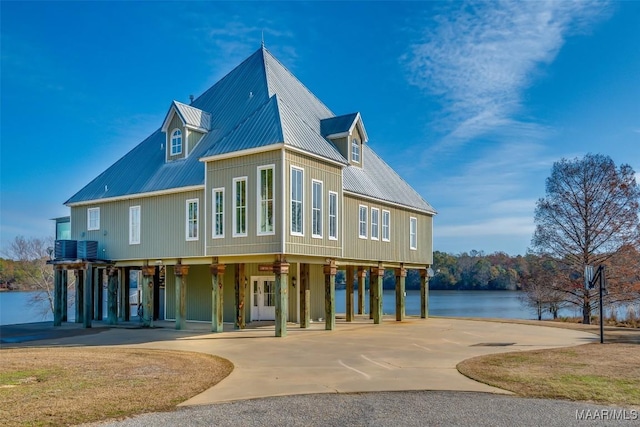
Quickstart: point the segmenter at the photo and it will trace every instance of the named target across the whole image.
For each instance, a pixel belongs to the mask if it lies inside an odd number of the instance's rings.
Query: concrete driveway
[[[213,354],[229,359],[236,366],[230,376],[214,387],[184,402],[182,406],[206,404],[270,396],[319,393],[413,390],[445,390],[487,392],[508,394],[508,392],[473,381],[458,373],[455,367],[459,362],[472,357],[491,353],[571,346],[595,341],[596,337],[589,333],[548,327],[454,319],[432,318],[426,320],[410,318],[402,323],[387,319],[380,325],[372,325],[368,319],[360,318],[353,323],[339,322],[335,331],[324,331],[324,324],[313,324],[311,330],[301,330],[290,324],[287,338],[273,338],[273,326],[214,334],[176,331],[166,329],[139,331],[146,334],[150,342],[137,344],[136,347],[193,351]],[[104,334],[84,338],[98,337]]]

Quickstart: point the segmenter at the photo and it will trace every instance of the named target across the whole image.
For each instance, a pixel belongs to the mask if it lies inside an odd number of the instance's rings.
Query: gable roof
[[[238,151],[282,144],[345,166],[344,190],[431,212],[436,211],[370,149],[366,150],[367,159],[365,169],[351,167],[332,142],[323,136],[351,130],[356,123],[362,124],[359,112],[337,117],[265,48],[261,47],[228,74],[188,105],[176,101],[172,102],[162,127],[152,134],[65,202],[69,205],[138,194],[176,190],[204,185],[204,164],[201,160]],[[163,146],[166,142],[165,128],[173,110],[186,125],[207,132],[187,158],[166,162]]]
[[[354,127],[358,126],[365,143],[369,139],[365,129],[359,112],[345,115],[328,118],[321,121],[321,132],[322,136],[329,138],[343,137],[344,136],[350,135]]]

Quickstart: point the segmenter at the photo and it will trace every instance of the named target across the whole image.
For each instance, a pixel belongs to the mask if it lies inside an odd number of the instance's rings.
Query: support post
[[[75,285],[75,316],[74,323],[83,323],[84,313],[84,270],[80,269],[75,271],[75,278],[76,276]]]
[[[235,318],[234,329],[242,329],[246,328],[244,312],[245,295],[246,281],[244,263],[236,264],[235,285]]]
[[[382,302],[383,288],[384,270],[380,264],[379,266],[371,269],[370,286],[373,292],[372,301],[372,315],[374,324],[380,324],[382,320],[383,315]]]
[[[223,286],[223,281],[226,265],[217,263],[218,261],[210,266],[210,270],[212,278],[212,321],[211,332],[223,332],[223,309],[224,305]]]
[[[104,287],[102,269],[96,268],[94,270],[93,293],[93,320],[101,321],[103,317],[102,309],[102,305],[103,285]]]
[[[421,317],[422,319],[428,318],[428,284],[429,280],[427,270],[424,269],[420,271],[420,283]]]
[[[369,273],[369,319],[373,319],[374,313],[373,315],[374,309],[374,288],[375,286],[373,278],[373,268],[370,268]]]
[[[130,320],[131,307],[130,306],[130,267],[125,267],[121,269],[122,278],[120,282],[121,286],[121,319],[126,322]]]
[[[364,307],[365,295],[365,288],[366,270],[362,267],[358,267],[357,271],[358,283],[358,306],[357,313],[361,315],[365,313]]]
[[[153,299],[154,297],[153,293],[154,289],[153,278],[155,274],[155,266],[143,266],[141,269],[143,278],[142,279],[142,301],[140,302],[143,306],[142,311],[142,322],[144,327],[153,327]]]
[[[335,330],[335,278],[337,271],[335,260],[330,260],[329,264],[324,265],[323,271],[325,276],[325,330]]]
[[[118,280],[118,269],[114,267],[110,267],[107,271],[108,275],[107,296],[107,325],[113,325],[117,324],[117,302]]]
[[[285,337],[287,334],[287,329],[286,325],[288,315],[287,311],[288,305],[288,276],[290,264],[286,262],[283,258],[279,258],[273,265],[273,271],[275,275],[276,298],[275,305],[275,337]]]
[[[93,273],[94,271],[92,263],[87,263],[85,278],[83,292],[84,301],[84,305],[83,328],[92,328],[92,311],[93,303],[92,299],[93,291],[92,287],[93,279]]]
[[[54,272],[54,319],[53,326],[61,326],[62,322],[62,270],[55,267]]]
[[[61,283],[62,291],[61,299],[62,307],[62,313],[61,322],[68,322],[68,270],[65,269],[61,271],[61,277],[62,285]]]
[[[175,326],[175,330],[181,330],[185,328],[186,316],[186,294],[187,278],[189,266],[180,264],[174,266],[175,282],[175,294],[176,306],[175,319],[176,317]]]
[[[395,269],[395,273],[396,301],[396,321],[403,321],[405,316],[405,287],[407,271],[401,263],[401,267]]]
[[[300,328],[308,328],[310,324],[310,285],[309,264],[304,263],[300,265],[300,283],[299,287],[300,297]]]
[[[354,312],[354,266],[347,266],[346,269],[346,322],[353,322]]]

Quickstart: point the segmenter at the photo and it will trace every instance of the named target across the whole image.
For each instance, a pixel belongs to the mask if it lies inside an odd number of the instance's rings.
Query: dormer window
[[[358,163],[360,162],[360,144],[358,139],[357,138],[353,138],[352,143],[351,158],[353,162]]]
[[[182,133],[180,129],[176,129],[172,132],[171,139],[171,155],[178,155],[182,153]]]

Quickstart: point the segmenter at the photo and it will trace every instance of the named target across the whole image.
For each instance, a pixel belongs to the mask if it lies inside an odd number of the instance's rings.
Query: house
[[[252,321],[274,320],[278,337],[286,334],[287,321],[307,327],[312,319],[324,319],[327,330],[335,327],[335,276],[338,269],[346,270],[347,292],[347,322],[354,318],[354,280],[363,290],[365,273],[370,270],[373,322],[382,320],[382,279],[385,269],[396,269],[396,319],[404,317],[404,279],[407,269],[420,269],[423,279],[423,317],[425,309],[427,271],[432,263],[432,227],[435,210],[369,147],[367,130],[359,112],[336,116],[263,46],[191,103],[171,102],[161,127],[65,202],[71,212],[71,240],[97,242],[97,261],[56,260],[57,269],[84,272],[84,302],[78,304],[90,319],[92,284],[104,279],[92,269],[108,269],[113,286],[120,284],[120,315],[128,317],[128,282],[132,272],[140,275],[142,315],[147,326],[156,318],[174,319],[179,330],[186,320],[211,322],[213,331],[221,331],[223,322],[233,322],[239,328]],[[358,313],[364,313],[363,292],[358,292]]]

